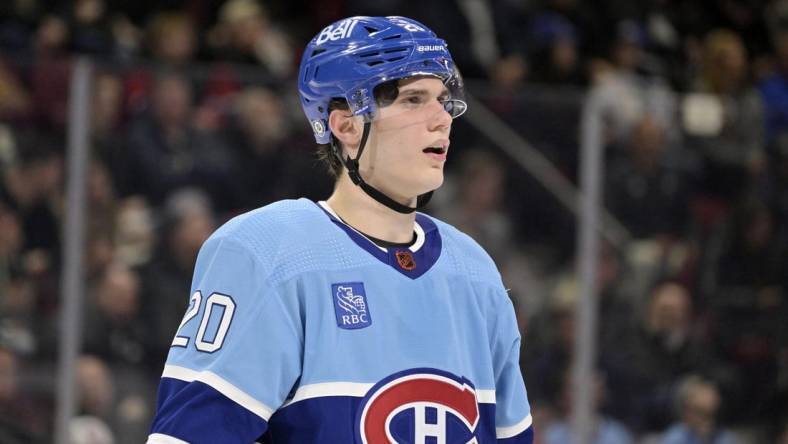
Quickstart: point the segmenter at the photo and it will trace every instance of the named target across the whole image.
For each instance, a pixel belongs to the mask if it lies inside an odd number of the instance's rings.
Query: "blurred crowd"
[[[51,443],[59,327],[61,263],[69,84],[75,57],[86,54],[94,62],[90,116],[85,305],[82,314],[82,352],[77,365],[78,413],[70,428],[76,444],[143,442],[155,404],[155,390],[166,353],[188,302],[191,273],[199,246],[216,227],[236,214],[284,198],[326,199],[333,183],[314,156],[314,141],[297,102],[294,76],[304,44],[325,24],[347,15],[405,15],[421,20],[446,39],[472,93],[529,141],[571,181],[577,183],[581,113],[586,100],[594,97],[604,120],[604,204],[631,234],[625,243],[604,242],[598,259],[599,351],[594,378],[596,415],[594,443],[788,443],[788,64],[788,0],[678,0],[622,1],[538,0],[330,1],[176,0],[123,2],[114,0],[13,0],[0,3],[0,443]],[[572,444],[568,420],[572,402],[570,380],[578,286],[574,260],[576,221],[549,192],[462,119],[456,121],[446,183],[427,210],[475,237],[496,259],[517,310],[523,336],[522,365],[533,409],[538,444]]]

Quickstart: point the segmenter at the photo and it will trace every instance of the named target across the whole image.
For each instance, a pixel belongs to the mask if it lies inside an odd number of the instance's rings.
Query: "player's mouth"
[[[423,152],[435,160],[444,161],[446,160],[449,142],[446,140],[436,142],[436,144],[423,149]]]

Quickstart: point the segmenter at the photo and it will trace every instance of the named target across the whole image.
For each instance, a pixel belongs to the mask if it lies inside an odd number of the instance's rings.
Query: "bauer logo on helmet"
[[[418,52],[433,52],[446,51],[446,50],[445,46],[441,45],[420,45],[416,48]]]

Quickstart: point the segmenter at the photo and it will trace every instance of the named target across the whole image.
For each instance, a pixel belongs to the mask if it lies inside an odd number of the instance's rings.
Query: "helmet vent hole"
[[[392,40],[401,38],[401,35],[397,34],[399,35],[394,35],[383,38],[382,40]]]
[[[376,60],[367,63],[368,66],[375,66],[384,63],[384,61],[380,60]]]
[[[399,52],[407,51],[408,48],[394,48],[392,49],[388,49],[384,51],[382,51],[386,54],[394,53]]]
[[[311,57],[314,57],[326,51],[326,49],[324,48],[320,48],[316,49],[312,52]]]
[[[371,57],[374,56],[379,55],[379,51],[372,51],[374,52],[369,52],[361,54],[360,53],[358,57],[363,58]]]
[[[392,62],[400,60],[405,58],[404,56],[398,56],[400,57],[389,58],[385,60],[388,62]]]
[[[364,27],[367,31],[367,32],[371,34],[379,31],[379,29],[369,26],[364,26]]]

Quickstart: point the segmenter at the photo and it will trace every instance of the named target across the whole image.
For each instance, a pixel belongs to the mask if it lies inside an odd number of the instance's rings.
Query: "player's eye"
[[[413,105],[419,105],[425,102],[422,96],[418,95],[409,95],[402,99],[406,104]]]

